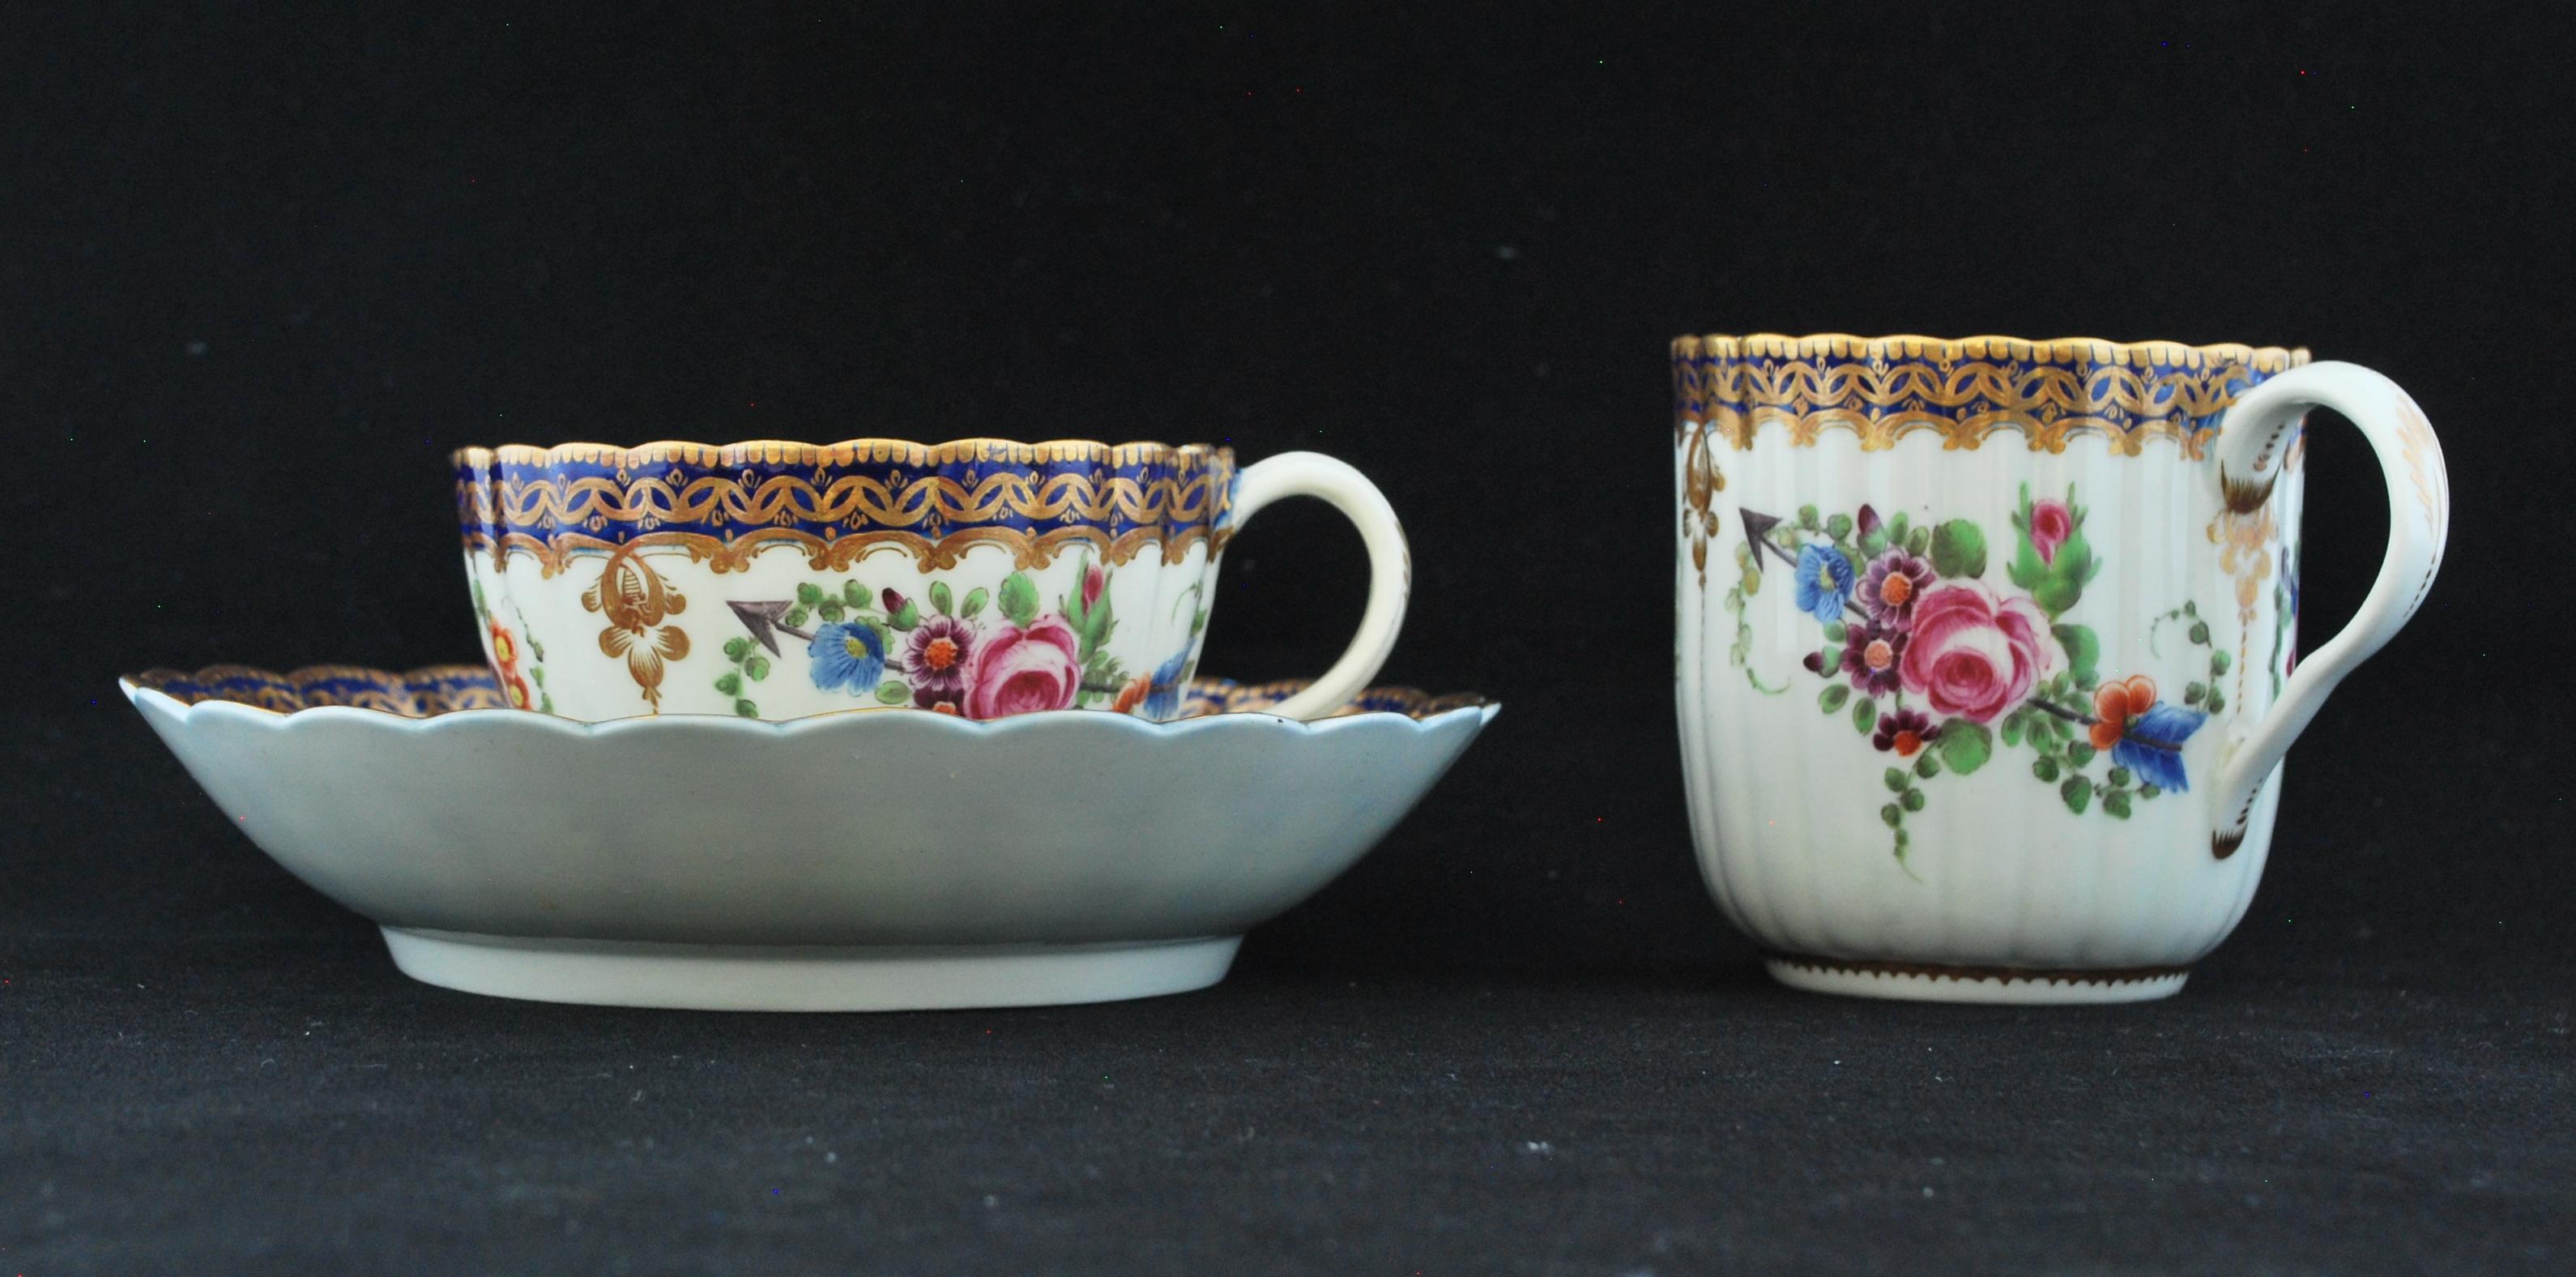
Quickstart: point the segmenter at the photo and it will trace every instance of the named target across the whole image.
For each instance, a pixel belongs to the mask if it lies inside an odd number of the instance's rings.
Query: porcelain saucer
[[[559,1002],[743,1010],[892,1010],[1090,1002],[1185,992],[1222,979],[1246,930],[1305,899],[1355,862],[1412,808],[1499,710],[1483,700],[1380,688],[1340,715],[1307,722],[1259,712],[1301,686],[1195,683],[1183,719],[1161,724],[1098,711],[1064,711],[982,722],[917,711],[856,712],[785,721],[677,715],[587,723],[506,707],[484,667],[444,665],[402,674],[333,665],[286,674],[223,665],[191,673],[157,670],[120,680],[137,709],[238,828],[299,879],[380,925],[397,966],[417,980],[470,992]]]

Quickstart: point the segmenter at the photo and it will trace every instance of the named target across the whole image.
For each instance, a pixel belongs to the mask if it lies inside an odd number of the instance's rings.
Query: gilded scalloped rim
[[[1777,358],[1853,357],[1866,358],[2006,359],[2018,361],[2058,361],[2080,359],[2109,364],[2162,363],[2204,368],[2213,362],[2240,361],[2259,372],[2277,373],[2310,361],[2306,347],[2257,347],[2233,343],[2194,344],[2164,340],[2116,341],[2082,336],[2040,340],[1986,334],[1956,339],[1906,334],[1866,337],[1842,333],[1822,333],[1799,336],[1767,332],[1741,335],[1687,334],[1673,340],[1676,352],[1685,343],[1699,343],[1696,353],[1703,356],[1748,355]]]
[[[1148,440],[1118,444],[1078,439],[1024,442],[991,437],[972,437],[931,444],[892,438],[864,437],[828,444],[766,439],[717,445],[683,440],[660,440],[630,447],[586,442],[568,442],[551,445],[512,444],[465,447],[452,454],[452,463],[461,466],[500,464],[545,466],[571,463],[625,467],[667,464],[724,467],[746,464],[840,465],[895,460],[909,466],[935,466],[966,462],[994,462],[1021,465],[1071,461],[1102,462],[1122,466],[1232,457],[1231,447],[1207,444],[1172,445]]]
[[[1458,693],[1436,696],[1405,686],[1372,687],[1358,695],[1401,703],[1403,710],[1365,710],[1353,705],[1316,720],[1289,720],[1263,711],[1258,705],[1274,704],[1308,685],[1309,680],[1285,680],[1246,685],[1223,679],[1193,679],[1191,692],[1224,701],[1226,709],[1161,723],[1098,711],[1070,710],[982,722],[894,707],[863,707],[787,720],[753,720],[720,715],[640,715],[608,720],[580,720],[502,707],[444,709],[416,716],[370,706],[323,704],[285,711],[211,695],[187,702],[162,690],[169,683],[183,681],[203,683],[241,676],[299,686],[326,679],[356,679],[381,683],[408,683],[490,676],[486,666],[444,662],[399,672],[345,664],[312,665],[284,673],[238,664],[215,664],[193,671],[159,667],[120,677],[119,684],[133,701],[148,693],[178,706],[183,717],[200,706],[215,706],[281,720],[317,715],[336,717],[353,713],[418,724],[504,715],[579,729],[603,725],[657,722],[712,722],[773,729],[861,715],[890,715],[909,720],[935,720],[961,730],[1000,730],[1011,724],[1067,718],[1119,723],[1150,733],[1223,719],[1255,720],[1311,728],[1326,722],[1404,719],[1424,725],[1462,711],[1476,711],[1489,721],[1501,706],[1478,693]]]

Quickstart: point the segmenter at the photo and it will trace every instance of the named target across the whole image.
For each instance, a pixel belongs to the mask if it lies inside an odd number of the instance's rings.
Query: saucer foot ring
[[[1089,1003],[1180,993],[1208,987],[1224,978],[1241,937],[1087,945],[845,946],[705,945],[501,936],[388,926],[381,928],[394,961],[405,974],[426,983],[477,994],[553,1002],[703,1010],[802,1011],[888,1011]]]
[[[1774,954],[1764,959],[1769,973],[1782,984],[1811,992],[1905,1000],[2010,1004],[2097,1004],[2148,1001],[2168,997],[2179,991],[2190,974],[2187,966],[2093,969],[2046,969],[1863,961]]]

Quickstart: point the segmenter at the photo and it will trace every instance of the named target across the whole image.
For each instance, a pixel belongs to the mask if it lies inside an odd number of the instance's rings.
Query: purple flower
[[[1916,710],[1899,709],[1880,717],[1871,741],[1878,751],[1894,751],[1901,757],[1909,757],[1918,752],[1937,735],[1932,729],[1928,716]]]
[[[965,623],[953,617],[935,615],[924,620],[907,636],[905,667],[912,686],[914,703],[922,709],[938,708],[943,701],[953,708],[962,708],[966,686],[966,670],[975,645],[975,634]]]
[[[1905,630],[1871,621],[1853,623],[1848,627],[1841,668],[1850,677],[1854,688],[1866,695],[1877,696],[1895,692],[1902,684],[1900,665],[1907,639]]]
[[[1890,549],[1869,563],[1857,595],[1874,622],[1896,629],[1908,628],[1913,602],[1934,585],[1934,572],[1924,560],[1902,549]]]

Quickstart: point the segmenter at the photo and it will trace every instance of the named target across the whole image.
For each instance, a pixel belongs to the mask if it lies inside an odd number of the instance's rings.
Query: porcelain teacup
[[[1212,605],[1220,555],[1236,528],[1271,501],[1298,494],[1326,499],[1359,527],[1373,574],[1357,637],[1329,671],[1269,712],[1299,718],[1327,715],[1366,687],[1392,649],[1410,579],[1402,529],[1382,494],[1352,467],[1318,453],[1288,452],[1240,470],[1226,447],[971,439],[933,445],[874,439],[822,445],[776,441],[467,448],[453,458],[467,569],[488,660],[512,704],[588,721],[667,712],[783,719],[863,708],[912,709],[988,719],[1048,710],[1095,709],[1165,720],[1180,716]]]
[[[1765,949],[1775,977],[1814,990],[1936,999],[2111,1002],[2170,994],[2246,912],[2272,837],[2282,756],[2339,680],[2396,634],[2430,587],[2446,538],[2449,496],[2441,449],[2420,408],[2386,377],[2348,363],[2309,363],[2305,351],[2151,342],[1761,336],[1684,338],[1673,344],[1679,609],[1678,703],[1695,840],[1706,879],[1727,916]],[[2296,635],[2305,411],[2316,405],[2348,416],[2378,452],[2391,498],[2390,539],[2378,581],[2346,630],[2300,660]]]

